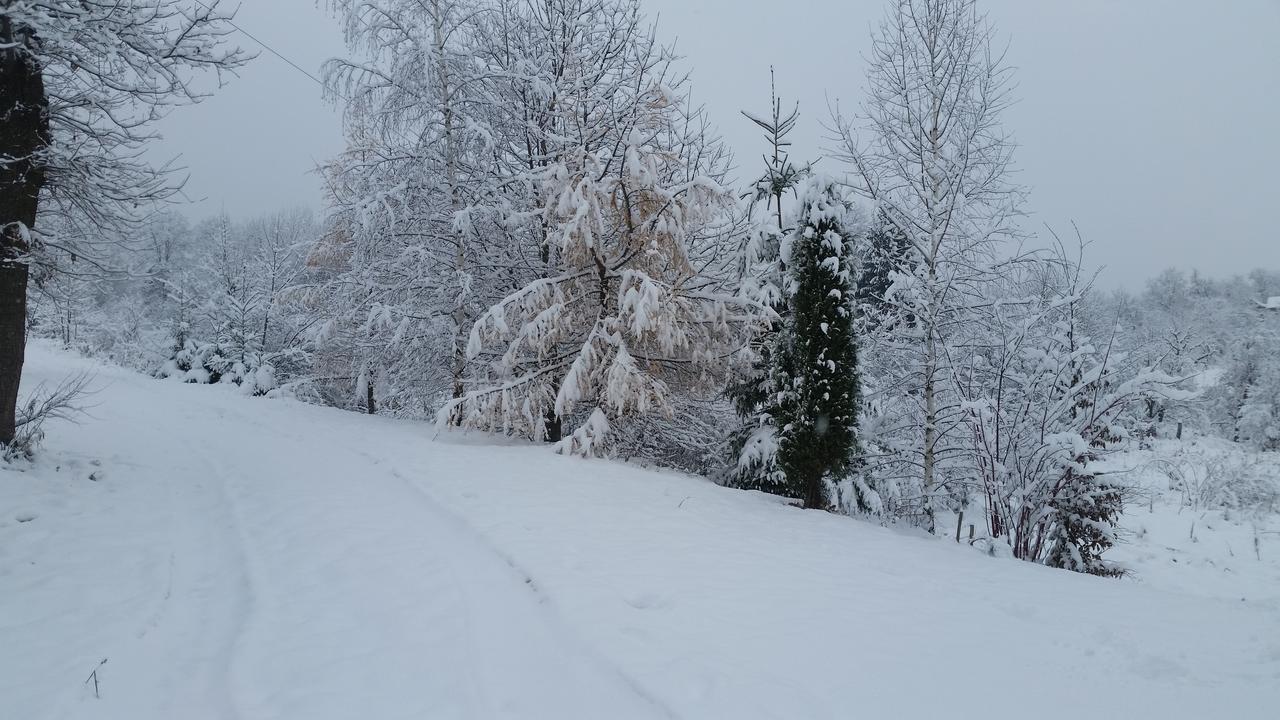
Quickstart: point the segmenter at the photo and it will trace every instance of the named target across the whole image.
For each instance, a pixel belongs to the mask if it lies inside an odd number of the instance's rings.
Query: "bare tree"
[[[314,214],[303,207],[269,214],[250,223],[252,273],[262,297],[261,317],[258,344],[266,359],[288,350],[288,340],[295,333],[288,326],[288,318],[276,318],[276,313],[290,288],[295,284],[303,268],[302,258],[307,244],[314,242],[317,232]]]
[[[250,58],[244,51],[224,47],[230,16],[218,10],[218,0],[191,3],[181,0],[0,0],[0,181],[0,444],[14,439],[16,404],[25,348],[26,294],[31,262],[48,262],[59,255],[92,259],[92,238],[123,236],[155,202],[170,198],[179,188],[167,166],[153,167],[141,155],[154,134],[150,127],[169,107],[202,99],[191,79],[191,71],[210,70],[219,73],[234,70]]]
[[[442,381],[453,398],[461,395],[466,361],[466,334],[478,313],[508,290],[490,291],[492,258],[511,256],[494,248],[504,244],[501,231],[486,223],[486,213],[476,210],[477,197],[487,195],[493,179],[493,130],[486,117],[491,104],[490,77],[475,37],[481,17],[491,9],[476,0],[340,0],[330,4],[342,23],[348,47],[357,58],[331,60],[324,70],[328,93],[344,99],[348,148],[326,167],[327,192],[331,201],[330,232],[348,235],[340,250],[344,267],[320,291],[343,298],[330,325],[344,328],[353,372],[368,407],[376,394],[388,410],[423,412],[425,404],[433,404]]]
[[[854,191],[875,203],[885,218],[906,238],[911,250],[898,268],[887,300],[914,321],[897,325],[898,349],[904,358],[899,379],[887,390],[912,400],[919,416],[909,425],[920,429],[907,464],[915,468],[920,485],[919,512],[922,524],[934,530],[935,494],[945,482],[939,477],[939,462],[947,436],[961,426],[962,414],[948,390],[951,344],[970,306],[981,301],[1002,241],[1013,235],[1023,191],[1009,180],[1014,143],[998,124],[1001,113],[1010,103],[1011,72],[993,45],[994,28],[972,0],[897,0],[874,35],[867,98],[861,115],[846,119],[836,108],[831,126],[836,156],[850,165],[849,183]]]

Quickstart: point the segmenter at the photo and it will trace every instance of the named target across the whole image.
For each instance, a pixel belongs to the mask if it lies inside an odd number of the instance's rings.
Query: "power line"
[[[331,93],[337,98],[349,105],[354,101],[347,95],[334,84],[327,84],[310,72],[265,42],[236,23],[229,17],[224,17],[219,20],[224,22],[284,62],[321,87],[323,91]],[[413,145],[414,141],[402,131],[393,129],[392,132]],[[212,12],[216,12],[215,7],[211,6],[202,0],[192,0],[197,4]],[[422,98],[412,91],[405,90],[409,94],[420,99]]]
[[[233,17],[225,17],[221,20],[269,52],[317,84],[323,89],[325,85],[320,79],[290,59],[270,45],[266,43],[234,22]],[[212,13],[217,10],[201,0],[192,0]]]
[[[239,32],[321,87],[322,91],[331,93],[345,104],[349,106],[353,103],[352,99],[335,85],[328,85],[316,76],[252,33],[246,30],[230,17],[223,17],[219,20],[226,23],[235,30]],[[390,128],[390,132],[411,146],[419,145],[422,138],[415,139],[403,129]],[[212,6],[202,0],[192,0],[197,4],[203,7],[211,13],[217,12],[216,8],[217,2]],[[408,91],[410,95],[418,97],[416,93]]]

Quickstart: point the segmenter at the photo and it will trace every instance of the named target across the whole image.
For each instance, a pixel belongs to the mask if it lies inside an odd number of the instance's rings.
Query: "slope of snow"
[[[555,456],[543,448],[503,445],[484,437],[448,436],[432,442],[430,426],[240,396],[218,387],[178,386],[99,366],[93,418],[78,426],[51,426],[45,455],[32,466],[7,468],[0,473],[0,697],[6,718],[233,718],[709,718],[988,717],[1012,711],[1036,718],[1269,718],[1280,705],[1280,587],[1259,581],[1245,598],[1186,593],[1163,583],[1101,580],[984,556],[964,546],[789,507],[765,496],[722,489],[700,479]],[[27,381],[52,380],[91,364],[36,345],[30,352]],[[1267,539],[1266,556],[1280,554],[1280,541]],[[102,659],[96,696],[89,675]]]

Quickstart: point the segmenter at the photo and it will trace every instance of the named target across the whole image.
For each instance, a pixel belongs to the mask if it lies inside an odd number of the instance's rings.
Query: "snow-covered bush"
[[[1101,557],[1115,542],[1115,527],[1123,508],[1124,490],[1098,471],[1099,461],[1134,435],[1132,413],[1148,400],[1185,397],[1174,379],[1158,369],[1135,366],[1114,350],[1114,334],[1096,346],[1087,334],[1082,299],[1090,291],[1076,264],[1063,257],[1045,256],[1010,268],[1007,281],[990,289],[995,293],[984,314],[986,321],[971,331],[981,339],[957,374],[964,421],[972,442],[960,457],[975,476],[985,510],[990,536],[1006,540],[1016,557],[1092,574],[1111,575],[1115,572]]]
[[[305,275],[303,245],[313,240],[314,223],[309,211],[291,209],[239,224],[222,215],[191,226],[180,216],[162,212],[142,227],[142,238],[113,244],[108,255],[83,273],[38,273],[31,289],[30,334],[56,340],[68,348],[155,375],[195,383],[232,383],[255,395],[265,395],[282,383],[295,382],[309,373],[311,361],[304,330],[315,323],[306,307],[296,304],[290,290]]]
[[[1223,448],[1182,448],[1169,457],[1157,459],[1155,466],[1169,478],[1169,489],[1177,493],[1183,506],[1193,510],[1227,509],[1251,513],[1257,512],[1268,513],[1280,512],[1280,462],[1236,448],[1228,446]]]
[[[276,368],[270,363],[262,361],[257,355],[238,356],[236,350],[213,342],[200,343],[194,340],[188,340],[179,348],[154,372],[155,376],[162,379],[173,379],[190,384],[234,384],[250,395],[265,395],[277,388]]]

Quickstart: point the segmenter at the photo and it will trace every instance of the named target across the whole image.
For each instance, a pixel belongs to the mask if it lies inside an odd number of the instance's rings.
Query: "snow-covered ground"
[[[1190,540],[1187,513],[1155,502],[1130,517],[1135,539],[1115,554],[1139,571],[1134,580],[1098,579],[983,555],[965,546],[787,506],[765,496],[722,489],[699,479],[553,455],[544,448],[495,444],[490,438],[449,436],[433,442],[433,427],[237,395],[224,388],[162,382],[35,346],[27,362],[29,385],[91,366],[97,374],[93,418],[80,425],[51,425],[45,453],[34,465],[0,471],[0,717],[171,719],[616,718],[1274,718],[1280,710],[1280,537],[1249,523],[1213,519]]]
[[[1109,557],[1123,563],[1130,572],[1129,580],[1180,593],[1280,607],[1280,518],[1273,512],[1249,506],[1233,509],[1203,501],[1208,496],[1230,492],[1231,487],[1211,488],[1214,483],[1226,484],[1231,468],[1253,463],[1252,472],[1280,488],[1280,459],[1269,453],[1261,455],[1243,450],[1238,445],[1213,438],[1195,438],[1181,442],[1157,441],[1155,449],[1122,453],[1111,464],[1113,469],[1123,471],[1127,484],[1137,488],[1123,516],[1124,542],[1109,553]],[[1181,469],[1185,488],[1171,487],[1170,467]],[[1213,477],[1210,464],[1217,460],[1219,477]]]

